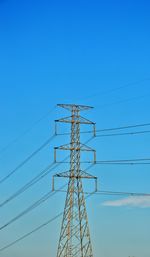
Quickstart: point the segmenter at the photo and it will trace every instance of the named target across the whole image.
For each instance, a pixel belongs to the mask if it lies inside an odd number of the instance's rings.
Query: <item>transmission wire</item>
[[[25,234],[19,238],[15,240],[9,244],[5,245],[4,247],[0,248],[0,252],[1,252],[7,249],[21,241],[28,237],[34,233],[40,230],[44,227],[45,227],[55,220],[62,216],[63,214],[63,212],[61,212],[49,220],[37,227],[29,232]],[[86,199],[92,196],[93,194],[94,193],[90,193],[89,195],[84,198]]]
[[[50,198],[58,192],[58,191],[51,191],[45,194],[38,200],[31,205],[19,214],[0,227],[0,231],[7,227],[18,220],[19,219],[33,210],[39,206]],[[61,187],[60,186],[60,190],[64,188],[66,185],[66,184]]]
[[[1,184],[11,177],[13,175],[21,168],[30,160],[36,155],[44,148],[54,139],[55,135],[53,135],[53,136],[49,138],[38,148],[24,160],[15,168],[11,171],[4,177],[0,180],[0,184]]]
[[[43,115],[43,116],[33,123],[33,125],[32,125],[22,133],[22,134],[11,141],[5,146],[1,149],[0,150],[0,154],[1,154],[9,148],[9,147],[17,142],[23,137],[27,134],[38,124],[43,120],[52,112],[53,112],[53,111],[56,107],[55,105],[54,107]]]

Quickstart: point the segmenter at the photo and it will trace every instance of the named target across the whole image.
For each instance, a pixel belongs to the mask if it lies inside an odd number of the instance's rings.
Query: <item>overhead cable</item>
[[[18,220],[19,219],[27,214],[39,206],[50,198],[55,195],[58,191],[51,191],[45,194],[38,200],[31,205],[23,211],[16,216],[0,227],[0,231],[7,227]],[[66,185],[66,184],[61,187],[60,188],[61,191]]]
[[[0,150],[0,154],[1,154],[5,151],[12,145],[16,143],[23,137],[27,134],[36,126],[43,120],[53,112],[53,111],[56,107],[55,105],[52,109],[47,112],[40,118],[36,121],[27,129],[23,132],[21,132],[23,133],[11,141],[1,149]]]
[[[8,249],[9,248],[18,243],[26,238],[30,236],[36,232],[47,226],[54,221],[63,215],[63,212],[61,212],[49,220],[45,222],[39,226],[27,233],[15,240],[1,248],[0,247],[0,252],[1,252]],[[86,197],[86,199],[91,197],[94,194],[92,193],[90,194]]]
[[[25,159],[15,168],[11,171],[4,177],[1,179],[0,180],[0,184],[1,184],[11,177],[13,175],[28,162],[36,155],[42,150],[54,139],[55,135],[53,135],[53,136],[49,138],[38,148],[33,152]]]

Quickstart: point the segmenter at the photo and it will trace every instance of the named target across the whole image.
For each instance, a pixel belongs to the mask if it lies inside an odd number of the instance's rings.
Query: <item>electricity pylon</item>
[[[80,164],[81,151],[88,151],[93,152],[94,156],[93,162],[96,163],[96,152],[91,148],[80,142],[80,125],[83,124],[93,125],[93,132],[95,136],[95,123],[92,122],[80,116],[80,111],[88,110],[93,107],[80,105],[68,104],[59,104],[58,106],[66,109],[71,112],[71,116],[56,120],[56,122],[71,123],[71,141],[69,144],[63,145],[59,147],[55,147],[55,162],[56,160],[56,154],[57,150],[70,150],[70,171],[60,173],[55,175],[54,177],[62,177],[69,178],[67,193],[64,211],[59,242],[57,254],[57,257],[93,257],[91,241],[87,215],[84,195],[82,183],[82,178],[89,179],[93,179],[97,182],[97,178],[89,174],[81,169]],[[54,184],[53,189],[54,191]]]

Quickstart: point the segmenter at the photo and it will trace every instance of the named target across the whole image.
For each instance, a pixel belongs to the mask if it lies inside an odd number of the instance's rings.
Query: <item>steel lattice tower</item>
[[[96,162],[96,152],[91,148],[80,142],[80,124],[86,124],[93,125],[93,132],[95,135],[95,123],[92,122],[80,116],[80,111],[87,110],[93,107],[79,105],[67,104],[59,104],[58,106],[66,109],[71,112],[71,116],[57,120],[55,122],[63,122],[71,124],[71,140],[69,144],[63,145],[59,147],[55,147],[55,161],[56,159],[56,154],[57,150],[70,150],[70,171],[60,173],[55,175],[54,177],[62,177],[69,178],[67,193],[64,211],[59,242],[57,254],[57,257],[93,257],[88,220],[84,195],[82,183],[82,178],[93,179],[97,182],[97,178],[92,176],[86,172],[81,170],[80,163],[81,151],[89,151],[93,152],[94,156],[93,162]]]

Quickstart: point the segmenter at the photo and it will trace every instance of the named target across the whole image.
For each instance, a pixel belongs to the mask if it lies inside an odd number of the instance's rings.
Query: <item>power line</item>
[[[27,134],[36,126],[43,120],[51,113],[55,110],[56,106],[56,104],[54,107],[47,112],[37,120],[28,128],[19,136],[12,140],[5,146],[0,150],[0,154],[7,150],[9,147],[17,142],[23,137]],[[131,83],[129,83],[125,85],[118,87],[115,88],[108,91],[102,92],[102,94],[105,94],[110,93],[114,91],[119,90],[123,88],[130,87],[128,86],[133,86],[140,83],[145,81],[149,81],[150,79],[150,78],[147,78],[145,79]],[[91,96],[87,97],[90,98],[91,98]]]
[[[31,205],[19,214],[0,227],[0,231],[7,227],[18,220],[19,219],[27,214],[39,206],[50,198],[55,195],[58,191],[55,192],[51,191],[49,192],[44,195],[38,200]],[[66,184],[61,187],[60,186],[60,190],[64,188],[66,185]]]
[[[104,160],[98,161],[94,164],[107,165],[150,165],[150,162],[147,161],[150,161],[150,158],[142,158],[144,159],[140,158],[142,159],[136,159],[120,160]]]
[[[43,196],[38,200],[35,202],[30,206],[15,217],[2,226],[1,225],[0,230],[2,230],[19,219],[20,218],[25,215],[31,211],[36,208],[55,194],[57,192],[49,192]],[[63,214],[61,213],[60,213],[52,219],[41,225],[28,233],[24,235],[20,238],[7,245],[0,249],[0,251],[2,251],[6,249],[15,244],[21,240],[32,234],[48,224]],[[119,195],[129,194],[141,196],[142,195],[138,193],[121,192],[105,191],[99,191],[95,193],[98,194],[104,194],[109,195],[114,193],[115,195]],[[106,163],[110,164],[111,162],[115,164],[122,163],[122,164],[124,163],[128,164],[127,162],[132,160],[116,160],[110,161],[110,160],[108,161],[102,161],[102,163]],[[30,183],[30,186],[34,184],[32,183],[36,181],[39,181],[41,178],[38,173],[38,175],[37,180],[33,180],[36,178],[33,178],[32,182],[29,182],[26,184],[22,191],[18,190],[15,194],[15,196],[18,191],[20,192],[24,192],[26,189],[24,191],[24,189],[28,183]],[[43,172],[42,170],[42,177],[49,173],[50,172],[49,169]],[[144,195],[149,196],[150,196],[150,194],[145,194],[144,192]],[[56,168],[56,165],[55,167],[52,168]],[[60,163],[56,164],[59,165],[59,164]],[[100,136],[102,135],[97,135]],[[96,163],[99,164],[101,163]],[[0,182],[1,184],[1,180]],[[142,194],[143,196],[143,192]]]
[[[126,195],[133,196],[137,196],[142,197],[140,196],[150,197],[150,193],[143,193],[129,192],[122,192],[108,191],[98,191],[96,192],[95,193],[95,194],[106,195],[117,195],[122,196]]]
[[[28,182],[22,187],[9,197],[1,203],[0,202],[0,207],[2,207],[9,203],[11,201],[16,198],[28,189],[39,181],[47,175],[54,169],[57,168],[55,167],[57,166],[53,167],[55,163],[53,163],[49,165],[37,175],[32,179]]]
[[[0,247],[0,252],[1,252],[7,249],[21,241],[26,238],[30,236],[34,233],[40,230],[44,227],[45,227],[57,219],[62,216],[63,212],[59,213],[59,214],[55,216],[51,219],[37,227],[31,231],[25,234],[19,238],[15,240],[9,244],[8,244],[5,246],[1,248]]]
[[[12,145],[16,143],[23,137],[27,134],[37,125],[43,120],[51,113],[53,112],[56,107],[55,105],[52,109],[47,112],[40,118],[36,121],[27,129],[19,136],[12,140],[5,146],[0,150],[0,154],[1,154],[5,151]]]
[[[47,226],[54,221],[63,215],[63,212],[61,212],[49,220],[39,226],[27,233],[17,239],[13,241],[9,244],[5,245],[4,247],[0,248],[0,252],[1,252],[8,249],[9,248],[18,243],[26,238],[30,236],[36,232]],[[123,195],[121,196],[126,195],[137,196],[141,197],[139,196],[144,196],[149,197],[150,195],[150,194],[144,193],[122,192],[106,191],[96,191],[98,192],[94,192],[90,194],[86,197],[86,199],[95,194],[98,195],[107,195],[105,196],[112,195]]]
[[[144,124],[139,124],[124,126],[117,127],[111,128],[107,128],[95,130],[98,132],[109,131],[118,130],[127,129],[141,127],[150,126],[150,123],[142,123]]]
[[[111,162],[113,163],[109,162],[105,162],[107,163],[103,162],[101,163],[97,163],[95,164],[108,165],[150,165],[150,161],[149,163],[147,162],[143,163],[145,162],[140,163],[130,162],[126,163],[128,162],[123,163],[123,162],[118,163],[120,162],[116,163],[118,162],[115,163]]]
[[[94,191],[90,193],[85,191],[84,194],[89,195],[89,194],[98,195],[96,194],[103,195],[107,195],[105,196],[109,195],[116,196],[114,195],[122,196],[126,195],[133,196],[137,196],[142,197],[140,196],[150,197],[150,193],[143,193],[129,192],[109,191],[96,190],[98,191]],[[59,189],[55,191],[65,193],[68,191],[64,190],[59,190]]]
[[[49,165],[37,175],[32,179],[28,182],[22,187],[9,197],[1,203],[0,202],[0,207],[2,207],[7,204],[11,201],[16,198],[31,187],[35,184],[41,180],[51,172],[57,167],[61,164],[63,163],[67,163],[65,161],[70,157],[68,156],[61,162],[56,162],[58,163],[53,162],[53,163]],[[89,142],[94,138],[92,137],[85,142],[85,143]],[[90,165],[91,166],[86,169],[86,170],[90,168],[92,166]]]
[[[9,244],[5,245],[4,247],[0,248],[0,252],[1,252],[8,249],[9,248],[14,245],[21,241],[30,236],[36,232],[42,229],[42,228],[47,226],[54,221],[63,215],[63,212],[61,212],[49,220],[39,226],[27,233],[15,240]],[[93,195],[93,193],[91,193],[84,199],[87,199]]]
[[[38,148],[23,161],[14,169],[11,171],[4,177],[0,180],[0,184],[1,184],[11,177],[13,175],[21,168],[30,160],[44,148],[54,139],[55,135],[54,135],[48,139]]]
[[[12,195],[1,203],[0,206],[1,207],[2,207],[8,203],[12,200],[16,198],[31,187],[41,180],[51,172],[62,163],[54,163],[53,161],[53,163],[49,165],[37,175],[22,187],[18,190]],[[68,159],[69,157],[68,155],[64,160],[64,161]]]
[[[110,103],[108,103],[101,105],[95,106],[98,108],[102,108],[100,109],[110,106],[120,104],[127,102],[133,101],[132,102],[136,100],[144,98],[149,96],[149,94],[145,94],[143,95],[142,95],[134,97],[124,99]]]
[[[150,162],[147,161],[150,161],[150,158],[137,158],[139,159],[135,158],[137,159],[130,159],[114,160],[104,160],[96,161],[95,165],[96,164],[107,165],[149,165],[150,163]]]
[[[150,130],[146,130],[148,131],[135,131],[131,132],[117,133],[108,134],[96,135],[96,137],[108,137],[119,136],[132,135],[145,134],[150,133]]]
[[[40,205],[44,202],[48,200],[51,197],[57,193],[55,192],[60,192],[67,184],[64,185],[54,192],[52,191],[49,192],[43,196],[41,197],[43,198],[41,198],[35,202],[25,210],[23,211],[15,217],[2,226],[1,225],[0,230],[2,230],[16,221],[20,218],[25,215],[29,212],[31,211]],[[88,170],[91,166],[91,165],[85,169]]]
[[[115,160],[106,160],[102,161],[104,160],[94,162],[93,165],[99,164],[100,165],[150,165],[150,162],[141,162],[142,159],[138,159],[140,160],[137,159],[136,161],[132,160],[117,160],[119,161]],[[91,163],[91,161],[83,161],[80,163],[87,164]],[[60,161],[62,162],[57,162],[61,164],[64,163],[65,164],[66,162],[66,164],[69,163],[68,161]],[[148,161],[146,160],[150,160],[150,159],[143,159],[143,160]]]
[[[150,78],[147,78],[133,82],[128,83],[124,85],[113,88],[109,90],[103,91],[99,92],[101,91],[96,91],[98,92],[91,95],[81,99],[81,100],[85,100],[90,99],[94,97],[99,95],[99,93],[102,97],[102,95],[106,95],[119,90],[123,89],[128,87],[135,86],[143,82],[148,81],[150,80]]]
[[[133,162],[128,162],[122,163],[124,162],[117,162],[119,163],[115,162],[117,163],[111,162],[102,162],[98,163],[96,162],[93,164],[106,165],[150,165],[150,162],[143,162],[139,163]],[[88,161],[84,161],[86,162],[80,162],[85,164],[89,163],[92,163]],[[63,163],[70,163],[68,162],[60,162]]]
[[[133,161],[137,162],[146,161],[150,160],[150,158],[137,158],[133,159],[124,159],[118,160],[120,159],[116,160],[104,160],[96,161],[100,163],[103,162],[130,162],[132,161],[135,162]]]
[[[136,128],[145,127],[150,126],[150,123],[142,123],[144,124],[140,124],[130,125],[117,127],[111,128],[97,129],[95,130],[96,134],[98,132],[106,132],[113,131],[122,130]],[[84,134],[92,133],[94,132],[90,130],[88,131],[82,131],[79,133]],[[134,131],[136,132],[132,131],[134,132],[130,131],[132,132],[126,132],[129,133],[135,133],[139,132],[144,133],[149,133],[149,131]],[[61,136],[62,135],[69,135],[71,134],[67,132],[65,133],[58,133],[57,135]]]
[[[116,195],[118,196],[122,196],[126,195],[131,196],[136,196],[140,197],[144,196],[146,197],[150,197],[150,193],[143,193],[129,192],[109,191],[104,191],[99,190],[95,191],[91,193],[90,194],[97,195],[107,195],[105,196],[109,195],[116,196]],[[68,191],[64,190],[57,190],[55,191],[65,193]],[[89,192],[84,192],[84,194],[89,195],[89,194]]]

